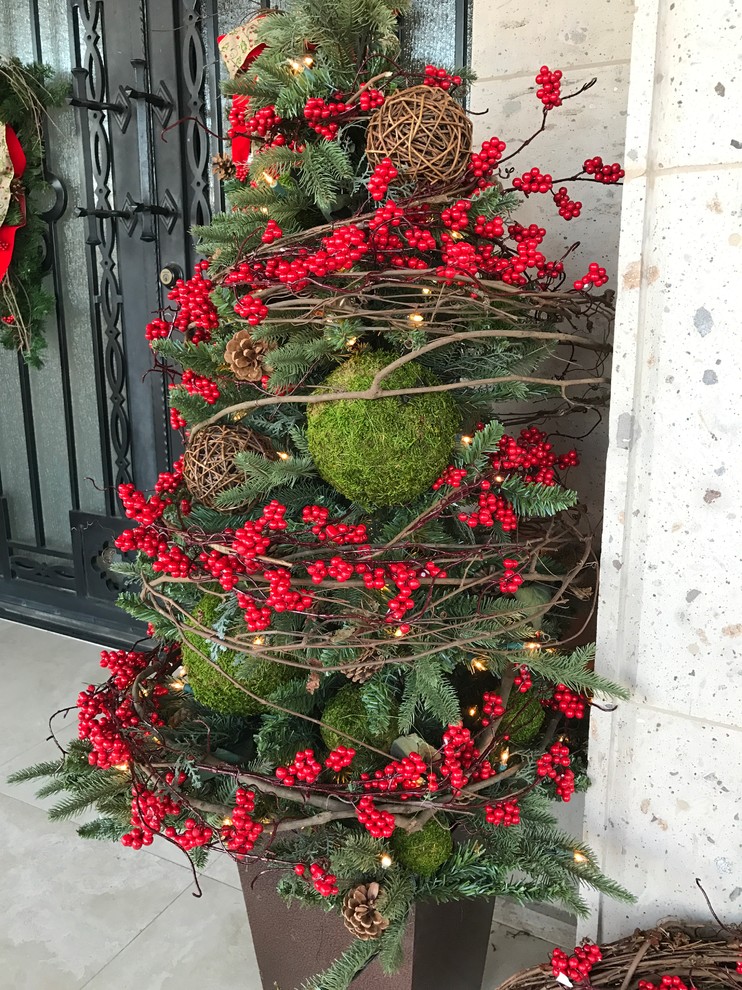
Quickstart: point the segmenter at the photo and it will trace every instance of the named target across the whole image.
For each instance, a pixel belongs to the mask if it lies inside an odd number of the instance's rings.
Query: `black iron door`
[[[112,542],[126,525],[117,505],[116,486],[124,481],[146,490],[174,457],[163,376],[151,372],[152,357],[144,337],[144,326],[167,302],[168,284],[192,269],[196,255],[188,231],[222,207],[221,192],[211,173],[211,159],[221,145],[220,67],[216,39],[268,3],[222,0],[32,0],[0,6],[0,54],[44,61],[72,77],[71,107],[54,115],[47,128],[47,170],[52,194],[44,214],[49,226],[47,268],[56,299],[44,369],[31,372],[9,352],[0,356],[0,615],[102,641],[115,641],[134,632],[128,617],[114,607],[121,581],[109,568],[118,555]],[[448,65],[465,61],[466,0],[417,0],[405,27],[404,49]]]

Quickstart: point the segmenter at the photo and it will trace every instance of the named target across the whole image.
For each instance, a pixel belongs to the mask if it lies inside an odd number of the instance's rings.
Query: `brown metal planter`
[[[354,982],[352,990],[480,990],[489,942],[493,904],[483,900],[466,900],[443,904],[421,903],[416,906],[404,942],[405,959],[400,972],[386,977],[375,960]],[[275,873],[259,875],[259,868],[240,865],[240,874],[263,990],[295,990],[309,977],[325,969],[349,946],[352,936],[346,931],[338,914],[305,908],[297,904],[287,907],[275,891]]]

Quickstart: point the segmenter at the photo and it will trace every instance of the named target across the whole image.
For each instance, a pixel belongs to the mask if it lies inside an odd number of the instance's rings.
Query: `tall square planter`
[[[353,990],[480,990],[488,949],[494,903],[483,900],[465,900],[443,904],[419,903],[414,909],[404,941],[404,961],[400,970],[392,976],[385,976],[376,960],[353,982]],[[252,937],[264,990],[295,990],[309,977],[327,968],[350,944],[352,937],[345,928],[339,915],[294,904],[288,907],[275,891],[276,876],[272,871],[261,874],[260,866],[241,864],[240,875]]]

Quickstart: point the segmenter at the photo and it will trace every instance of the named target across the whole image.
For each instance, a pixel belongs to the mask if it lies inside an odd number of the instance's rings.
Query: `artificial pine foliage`
[[[18,351],[30,367],[41,367],[44,346],[45,318],[53,308],[54,300],[44,287],[45,227],[38,207],[47,189],[43,171],[43,130],[44,118],[49,109],[63,104],[69,86],[53,80],[54,72],[50,67],[36,63],[25,65],[16,58],[0,59],[0,342],[4,348]],[[8,154],[14,135],[22,153],[21,165],[15,154],[15,168]],[[9,200],[3,196],[3,175],[9,178]]]
[[[583,885],[623,898],[630,895],[601,874],[593,854],[559,829],[548,808],[583,786],[580,725],[595,698],[621,698],[625,693],[594,670],[594,653],[569,631],[583,626],[595,584],[595,558],[584,513],[566,480],[579,455],[534,422],[596,408],[604,396],[606,301],[594,292],[606,278],[597,262],[568,289],[564,261],[541,254],[544,229],[517,223],[518,195],[547,194],[564,219],[577,217],[580,205],[536,168],[515,177],[498,137],[466,152],[466,174],[454,182],[416,174],[387,159],[373,166],[365,154],[367,122],[391,94],[403,109],[409,88],[440,88],[434,102],[448,109],[462,78],[433,66],[421,76],[398,65],[397,0],[295,0],[288,13],[259,18],[250,63],[227,86],[232,131],[253,142],[250,161],[237,163],[227,188],[231,209],[198,232],[207,261],[171,291],[173,306],[146,327],[152,350],[170,366],[172,427],[185,431],[186,459],[158,477],[152,496],[122,485],[122,507],[135,524],[117,543],[135,558],[121,606],[150,624],[150,648],[103,652],[110,679],[79,696],[80,739],[60,762],[17,775],[48,777],[62,816],[95,803],[102,817],[82,832],[136,849],[167,838],[200,864],[209,851],[266,863],[275,873],[280,895],[342,914],[354,933],[373,930],[306,987],[343,990],[374,956],[385,973],[399,967],[406,920],[416,901],[503,896],[556,903],[584,915]],[[541,70],[543,115],[574,94],[561,94],[558,74]],[[620,168],[596,169],[561,180],[618,181]],[[464,137],[453,133],[457,161]]]

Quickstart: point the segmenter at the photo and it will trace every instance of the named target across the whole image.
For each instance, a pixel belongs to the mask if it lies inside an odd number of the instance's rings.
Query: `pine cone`
[[[244,329],[237,332],[227,343],[225,353],[225,359],[234,374],[238,379],[248,381],[260,381],[264,374],[271,369],[264,362],[264,358],[271,348],[269,344],[261,340],[255,341],[248,330]]]
[[[365,941],[379,937],[389,927],[389,921],[381,915],[375,906],[382,891],[378,883],[373,882],[367,885],[362,884],[347,893],[344,899],[343,908],[343,915],[345,927],[356,937]]]
[[[376,667],[364,664],[358,664],[356,665],[344,665],[342,669],[343,674],[352,682],[360,684],[364,683],[369,680],[378,668]]]
[[[212,160],[213,164],[212,171],[222,181],[226,181],[235,177],[236,171],[236,167],[231,157],[226,154],[216,154]]]

